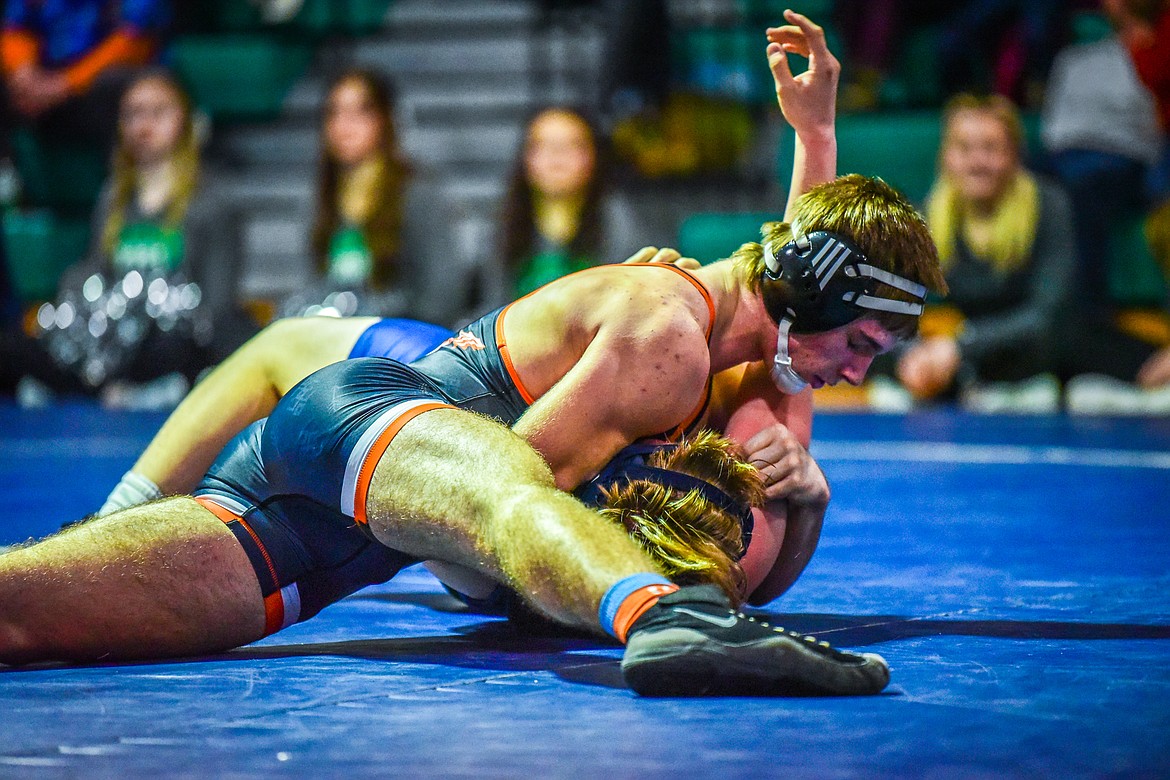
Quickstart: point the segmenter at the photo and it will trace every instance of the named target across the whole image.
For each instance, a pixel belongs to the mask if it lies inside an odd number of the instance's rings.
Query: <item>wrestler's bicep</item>
[[[759,432],[772,425],[781,424],[788,428],[803,446],[808,447],[811,437],[813,405],[811,391],[807,390],[795,395],[783,394],[771,380],[767,365],[757,362],[738,366],[719,373],[713,380],[711,426],[743,445]]]

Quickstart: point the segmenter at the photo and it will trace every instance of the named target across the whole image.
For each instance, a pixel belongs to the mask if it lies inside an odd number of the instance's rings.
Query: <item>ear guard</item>
[[[786,319],[790,321],[790,331],[798,333],[817,333],[835,329],[851,322],[870,312],[883,311],[917,316],[921,314],[927,291],[925,286],[874,266],[862,252],[846,238],[824,230],[805,235],[794,225],[794,239],[775,252],[770,243],[764,246],[765,271],[763,285],[763,299],[769,315],[779,324]],[[900,301],[880,296],[876,293],[879,282],[900,290],[916,298],[914,302]]]
[[[574,493],[582,502],[595,507],[604,507],[603,490],[619,489],[633,481],[644,480],[684,493],[696,490],[707,500],[722,510],[737,518],[741,528],[743,551],[747,550],[754,526],[754,516],[751,507],[738,501],[713,484],[684,473],[653,467],[646,464],[646,460],[652,453],[665,448],[675,448],[675,444],[660,442],[638,442],[625,448],[608,463],[597,476],[577,489]]]

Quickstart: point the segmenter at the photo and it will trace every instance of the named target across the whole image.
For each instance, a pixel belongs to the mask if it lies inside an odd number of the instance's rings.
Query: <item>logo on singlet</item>
[[[457,335],[446,340],[441,346],[450,346],[461,349],[485,350],[485,344],[475,335],[467,331],[460,331]]]

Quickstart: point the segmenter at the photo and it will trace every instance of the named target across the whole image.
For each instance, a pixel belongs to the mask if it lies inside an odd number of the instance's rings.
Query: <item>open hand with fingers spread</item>
[[[832,134],[835,117],[835,104],[837,84],[840,72],[840,63],[828,49],[824,30],[806,17],[788,9],[784,15],[789,24],[768,29],[766,33],[769,41],[767,48],[768,63],[773,75],[779,104],[784,117],[799,135],[818,133]],[[798,76],[793,76],[787,58],[788,53],[808,58],[808,69]]]
[[[808,505],[827,506],[830,498],[830,491],[823,473],[808,451],[785,425],[777,423],[764,428],[743,445],[747,459],[763,476],[768,500],[784,499]]]

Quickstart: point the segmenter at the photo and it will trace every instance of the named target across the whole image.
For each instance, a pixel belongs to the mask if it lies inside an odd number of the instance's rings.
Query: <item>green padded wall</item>
[[[55,297],[59,275],[63,270],[81,258],[85,252],[89,237],[89,225],[86,219],[63,219],[44,209],[20,211],[14,210],[3,214],[3,230],[11,279],[17,298],[25,302],[49,299]]]
[[[694,258],[705,264],[727,257],[744,243],[760,240],[760,228],[765,222],[777,220],[780,215],[768,212],[744,212],[726,213],[703,212],[689,215],[680,226],[677,249],[685,256]]]

